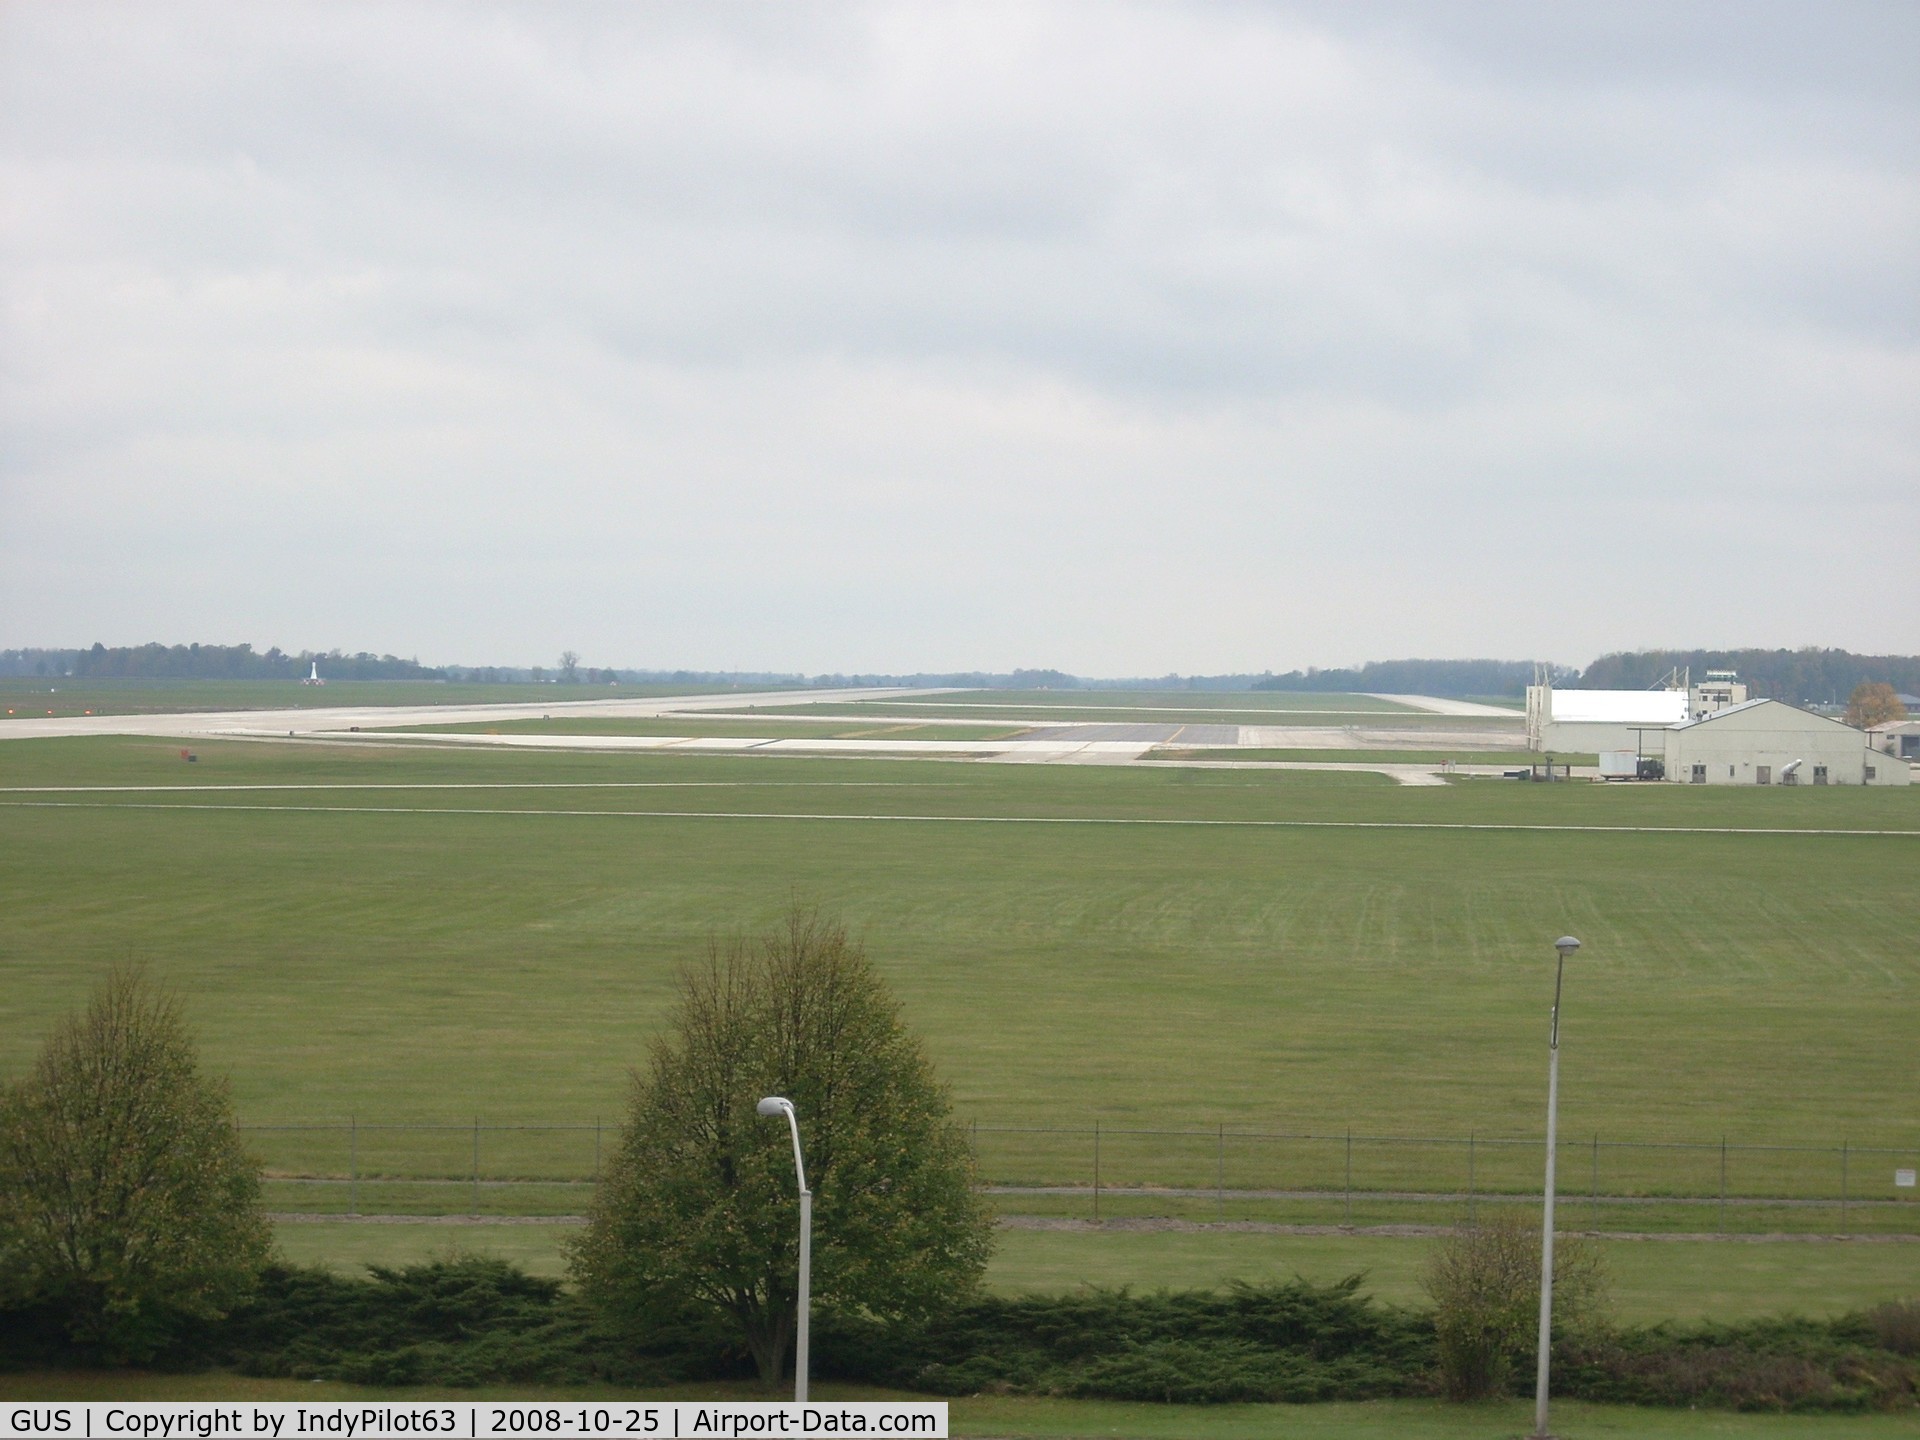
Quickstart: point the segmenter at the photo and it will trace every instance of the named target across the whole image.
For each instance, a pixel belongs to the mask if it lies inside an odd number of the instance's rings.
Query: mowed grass
[[[1406,1134],[1538,1133],[1552,937],[1571,930],[1587,943],[1568,975],[1562,1125],[1573,1136],[1911,1145],[1920,1056],[1914,1045],[1920,790],[1726,791],[1473,783],[1417,791],[1341,774],[710,758],[514,755],[238,744],[205,747],[191,768],[164,742],[38,741],[0,748],[6,784],[637,785],[657,788],[0,795],[0,871],[9,887],[0,957],[0,1073],[19,1073],[48,1029],[114,962],[143,957],[181,987],[210,1065],[229,1073],[247,1119],[586,1121],[619,1113],[627,1073],[666,1019],[678,967],[703,955],[711,936],[766,925],[794,895],[831,907],[863,935],[968,1116],[990,1124],[1355,1128]],[[1539,830],[1340,828],[1357,824],[1573,826]],[[1800,826],[1901,834],[1749,834],[1730,829]]]
[[[1693,792],[1683,787],[1519,786],[1493,780],[1413,791],[1368,776],[744,758],[490,754],[351,746],[208,744],[188,767],[172,742],[92,739],[0,745],[0,786],[160,786],[118,793],[0,794],[0,1077],[20,1073],[46,1030],[115,961],[145,957],[180,986],[210,1067],[229,1072],[248,1118],[579,1120],[618,1115],[625,1075],[665,1018],[675,966],[702,954],[710,934],[766,923],[796,893],[834,907],[863,932],[968,1115],[1003,1124],[1212,1125],[1538,1133],[1551,937],[1571,929],[1588,943],[1569,973],[1562,1103],[1568,1133],[1915,1145],[1915,888],[1920,791]],[[1382,1296],[1410,1295],[1423,1246],[1384,1238],[1107,1232],[1010,1235],[991,1281],[1008,1290],[1093,1282],[1148,1286],[1366,1269]],[[1824,1311],[1912,1290],[1913,1245],[1612,1245],[1627,1316]],[[955,1433],[1090,1435],[1500,1435],[1525,1429],[1524,1406],[1159,1407],[979,1399],[955,1404]],[[556,1267],[558,1233],[548,1227],[317,1226],[308,1255],[350,1265],[465,1248]],[[1913,1433],[1910,1417],[1747,1417],[1565,1406],[1555,1410],[1564,1434],[1852,1436]],[[150,1381],[23,1376],[1,1381],[12,1395],[135,1395],[240,1393],[231,1377]],[[304,790],[196,790],[206,785],[310,786]]]
[[[293,1264],[323,1265],[342,1273],[358,1273],[372,1266],[393,1267],[472,1257],[509,1262],[535,1275],[561,1277],[566,1269],[565,1243],[580,1228],[573,1224],[512,1224],[301,1222],[276,1224],[275,1239],[279,1254]]]
[[[1298,1235],[1244,1232],[1102,1229],[1074,1231],[1003,1229],[988,1271],[987,1288],[1002,1293],[1056,1293],[1082,1286],[1221,1289],[1235,1281],[1280,1282],[1299,1276],[1321,1284],[1362,1273],[1364,1291],[1392,1304],[1428,1306],[1421,1279],[1433,1241],[1414,1237]],[[1623,1322],[1734,1320],[1787,1313],[1826,1317],[1920,1294],[1920,1243],[1688,1241],[1599,1241],[1612,1281],[1613,1313]],[[345,1272],[468,1256],[508,1260],[538,1275],[564,1275],[566,1242],[576,1227],[557,1224],[468,1224],[448,1223],[284,1222],[275,1228],[280,1251],[293,1262],[325,1264]]]
[[[516,704],[731,693],[780,689],[776,686],[735,687],[712,685],[632,684],[615,685],[331,680],[318,688],[292,680],[138,680],[0,677],[0,724],[11,712],[20,717],[72,716],[86,714],[148,714],[257,709],[505,703]]]

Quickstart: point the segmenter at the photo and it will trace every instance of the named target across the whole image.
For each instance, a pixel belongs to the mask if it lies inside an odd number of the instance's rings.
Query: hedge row
[[[1060,1296],[982,1297],[914,1325],[889,1325],[828,1313],[815,1317],[814,1352],[817,1376],[953,1395],[985,1392],[1191,1403],[1357,1399],[1437,1393],[1433,1328],[1426,1314],[1379,1304],[1360,1293],[1358,1276],[1325,1287],[1301,1281],[1207,1292],[1088,1290]],[[608,1382],[637,1385],[751,1376],[752,1362],[731,1336],[707,1322],[664,1323],[644,1337],[613,1333],[561,1285],[495,1261],[471,1259],[375,1271],[355,1280],[317,1269],[273,1268],[252,1302],[220,1323],[181,1336],[163,1362],[174,1369],[225,1367],[249,1374],[393,1385]],[[1787,1319],[1727,1325],[1637,1327],[1559,1342],[1555,1392],[1598,1401],[1770,1411],[1855,1411],[1914,1407],[1920,1392],[1920,1305],[1905,1304],[1827,1322]],[[59,1328],[28,1312],[0,1312],[0,1355],[17,1367],[86,1362],[57,1344]],[[1531,1356],[1516,1370],[1531,1377]]]

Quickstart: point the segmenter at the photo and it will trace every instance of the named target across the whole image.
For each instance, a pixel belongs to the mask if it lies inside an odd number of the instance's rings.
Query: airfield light
[[[810,1281],[812,1196],[806,1181],[797,1116],[793,1103],[784,1097],[770,1096],[761,1099],[756,1105],[757,1114],[767,1117],[784,1116],[790,1125],[800,1203],[800,1223],[795,1368],[795,1402],[805,1402],[808,1397]]]
[[[1553,1272],[1558,1056],[1558,1031],[1565,960],[1580,948],[1580,940],[1565,934],[1553,943],[1557,954],[1555,993],[1550,1023],[1548,1112],[1547,1117],[1542,1251],[1536,1392],[1536,1424],[1531,1440],[1552,1440],[1548,1425],[1551,1314]]]

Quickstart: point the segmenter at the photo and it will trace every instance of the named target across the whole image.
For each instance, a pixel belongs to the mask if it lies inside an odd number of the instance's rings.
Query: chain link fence
[[[1483,1207],[1538,1200],[1544,1156],[1540,1137],[1406,1135],[1347,1130],[1143,1129],[1093,1123],[1079,1128],[969,1124],[983,1183],[1003,1213],[1103,1220],[1144,1218],[1337,1226],[1446,1226],[1473,1219]],[[1562,1138],[1558,1162],[1561,1215],[1566,1228],[1610,1232],[1779,1233],[1920,1235],[1920,1191],[1913,1188],[1920,1145],[1838,1143],[1826,1146],[1633,1139],[1595,1135]],[[452,1123],[319,1122],[243,1125],[249,1143],[266,1165],[266,1202],[275,1211],[351,1215],[567,1215],[582,1213],[618,1135],[614,1124],[493,1124],[477,1119]]]

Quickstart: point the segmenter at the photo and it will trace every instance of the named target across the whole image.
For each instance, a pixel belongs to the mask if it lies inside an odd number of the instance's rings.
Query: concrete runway
[[[691,753],[733,755],[806,755],[845,758],[930,758],[1018,764],[1126,764],[1145,759],[1156,748],[1151,742],[1112,740],[912,740],[815,738],[753,739],[749,738],[597,735],[465,734],[402,735],[365,730],[352,736],[334,732],[226,732],[210,738],[439,748],[490,747],[552,752],[641,753]],[[1326,771],[1382,774],[1402,785],[1430,786],[1447,784],[1438,766],[1391,762],[1238,761],[1231,759],[1232,747],[1217,747],[1206,760],[1163,762],[1165,768]],[[1459,766],[1451,774],[1499,775],[1498,766]]]
[[[1459,716],[1499,717],[1524,721],[1524,713],[1518,710],[1460,700],[1416,695],[1370,693],[1370,697],[1405,705],[1431,713]]]
[[[1161,745],[1213,751],[1196,765],[1210,767],[1378,772],[1408,786],[1445,784],[1437,767],[1392,762],[1236,761],[1231,754],[1238,747],[1308,749],[1443,749],[1520,747],[1519,731],[1393,729],[1389,716],[1373,716],[1368,727],[1291,726],[1027,720],[1021,733],[1008,739],[749,738],[578,734],[397,734],[414,726],[576,718],[722,720],[756,706],[779,710],[780,721],[807,720],[838,727],[979,724],[983,716],[904,721],[900,717],[808,716],[803,709],[810,704],[912,700],[956,691],[889,687],[592,700],[541,699],[507,704],[381,707],[351,706],[174,714],[23,718],[0,721],[0,740],[115,735],[191,740],[231,739],[456,747],[488,746],[547,751],[818,755],[852,757],[940,758],[1006,763],[1124,764],[1139,761]],[[1435,712],[1517,719],[1510,711],[1431,699],[1423,707]],[[1454,773],[1485,773],[1488,767],[1464,767]],[[1426,697],[1387,697],[1408,704]]]
[[[20,718],[0,721],[0,739],[54,738],[93,735],[130,735],[188,738],[238,733],[253,735],[292,732],[320,733],[433,725],[562,718],[655,718],[737,710],[764,705],[906,699],[955,692],[943,689],[870,688],[866,689],[786,691],[594,700],[542,700],[501,704],[329,707],[171,714]],[[719,712],[710,718],[739,718]]]
[[[1050,742],[1069,741],[1124,741],[1145,744],[1169,744],[1234,746],[1240,744],[1240,726],[1214,724],[1159,724],[1054,722],[1027,732]],[[1025,741],[1027,735],[1014,737]]]
[[[1511,729],[1455,730],[1424,727],[1397,729],[1382,725],[1334,727],[1241,726],[1237,743],[1241,746],[1270,749],[1399,750],[1525,750],[1525,734],[1517,721]]]

